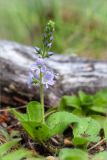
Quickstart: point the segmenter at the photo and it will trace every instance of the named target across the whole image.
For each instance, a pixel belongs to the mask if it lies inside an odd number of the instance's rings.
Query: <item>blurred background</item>
[[[45,25],[49,19],[54,20],[56,24],[56,30],[54,36],[54,42],[52,50],[58,53],[63,54],[70,54],[75,53],[80,56],[84,56],[93,59],[100,59],[107,60],[107,0],[0,0],[0,39],[5,39],[15,41],[23,44],[35,46],[40,46],[41,40],[41,36],[43,29]]]

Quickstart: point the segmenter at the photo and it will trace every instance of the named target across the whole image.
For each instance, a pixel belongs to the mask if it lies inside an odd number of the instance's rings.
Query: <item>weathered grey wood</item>
[[[94,92],[99,89],[107,87],[107,60],[105,61],[93,61],[79,58],[75,56],[69,55],[57,55],[57,54],[48,59],[47,64],[48,67],[56,72],[57,76],[55,85],[47,90],[45,90],[45,103],[49,105],[55,105],[58,101],[61,96],[65,94],[72,94],[73,92],[77,92],[80,89],[84,90],[88,92]],[[3,104],[7,104],[18,105],[27,103],[28,100],[33,98],[38,99],[39,99],[39,90],[36,88],[29,89],[27,85],[27,79],[29,68],[29,67],[34,61],[33,55],[35,50],[31,47],[26,46],[18,44],[18,43],[6,41],[0,41],[0,67],[1,71],[0,75],[1,89],[1,100]]]

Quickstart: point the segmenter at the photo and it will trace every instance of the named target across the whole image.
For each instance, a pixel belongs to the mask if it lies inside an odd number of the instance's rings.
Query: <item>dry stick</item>
[[[44,143],[46,142],[41,141],[41,143],[45,149],[49,152],[53,153],[57,151],[57,148],[55,149],[51,147],[46,144]]]
[[[2,137],[0,137],[0,142],[6,142],[4,143],[8,142]]]
[[[45,119],[46,118],[51,114],[55,112],[57,108],[53,108],[55,109],[51,111],[46,113],[45,115]]]
[[[95,148],[100,145],[104,142],[105,142],[105,138],[103,139],[96,144],[94,145],[90,148],[87,150],[89,151]]]
[[[7,129],[9,129],[16,126],[20,124],[20,122],[18,122],[13,125],[8,126]]]
[[[33,152],[33,153],[37,154],[37,153],[33,145],[34,144],[30,142],[30,139],[28,139],[28,143]]]
[[[11,109],[12,108],[8,108],[4,109],[1,109],[0,112],[10,111]],[[15,108],[17,109],[22,109],[26,107],[27,106],[21,106],[19,107]]]

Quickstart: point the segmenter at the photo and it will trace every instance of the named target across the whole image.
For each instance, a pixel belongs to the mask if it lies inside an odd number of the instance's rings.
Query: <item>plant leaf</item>
[[[27,158],[25,157],[31,156],[31,152],[27,150],[23,149],[19,149],[19,150],[14,151],[6,155],[1,159],[4,160],[21,160],[23,158]]]
[[[11,149],[11,147],[12,147],[18,143],[21,139],[17,139],[10,141],[0,146],[0,155],[2,155],[6,153],[7,151]]]
[[[29,103],[28,102],[27,109],[27,113],[29,121],[41,122],[42,120],[42,115],[41,104],[39,102],[33,101]]]
[[[85,151],[78,149],[62,149],[59,153],[59,159],[62,160],[88,160],[88,155]]]
[[[84,111],[81,109],[74,109],[72,112],[73,114],[79,116],[79,117],[83,117],[84,115]]]
[[[15,110],[17,109],[11,109],[11,114],[12,112],[19,121],[24,120],[24,121],[28,120],[28,118],[27,114],[23,114],[17,111]]]
[[[21,121],[21,123],[24,128],[27,132],[32,138],[33,140],[44,141],[42,140],[47,140],[49,138],[49,134],[50,130],[46,124],[36,123],[38,122],[32,121]]]
[[[40,158],[36,157],[38,158],[34,157],[36,158],[28,158],[25,160],[46,160],[46,158],[42,158],[38,157]]]
[[[103,129],[104,122],[106,118],[105,116],[99,115],[95,114],[97,115],[89,115],[98,122],[101,126]]]
[[[84,146],[89,142],[87,138],[83,137],[74,137],[72,141],[74,145],[75,143],[76,147],[77,145],[82,146],[80,145],[84,145]]]
[[[104,123],[104,132],[106,140],[107,143],[107,118]]]
[[[93,104],[93,96],[91,95],[89,95],[83,92],[84,91],[79,91],[79,93],[78,94],[81,102],[81,106],[89,106]]]
[[[105,114],[106,112],[107,114],[107,106],[105,106],[102,104],[97,104],[97,102],[94,103],[96,104],[92,106],[89,108],[93,111],[94,111]],[[99,101],[100,101],[100,100],[99,99]]]
[[[104,152],[97,153],[92,160],[107,160],[107,151],[102,151]]]
[[[89,108],[92,110],[100,113],[105,113],[103,114],[107,113],[107,90],[102,90],[98,92],[94,95],[93,101],[93,105]]]
[[[46,122],[48,126],[50,129],[50,137],[56,134],[58,134],[63,133],[63,132],[71,123],[75,123],[79,121],[79,118],[71,113],[63,111],[62,112],[58,112],[54,113],[48,117],[47,121]]]
[[[61,99],[59,107],[59,110],[63,111],[62,110],[68,111],[74,108],[79,109],[80,109],[80,101],[78,97],[76,96],[63,96]]]
[[[74,138],[73,142],[74,142],[75,145],[81,145],[83,142],[83,144],[87,142],[97,142],[99,139],[98,135],[101,128],[99,123],[95,120],[91,118],[81,118],[79,122],[79,123],[76,124],[73,130]],[[79,141],[76,140],[79,139]]]
[[[0,146],[0,160],[22,160],[22,159],[26,159],[26,160],[46,160],[44,158],[37,155],[35,155],[30,151],[26,149],[23,148],[18,149],[18,146],[15,147],[15,145],[20,141],[20,139],[14,139],[14,140],[5,143],[5,144],[3,144]],[[15,148],[12,148],[12,147],[15,147]],[[17,149],[16,148],[17,147]],[[36,157],[35,157],[36,156]],[[38,157],[37,156],[38,156]]]

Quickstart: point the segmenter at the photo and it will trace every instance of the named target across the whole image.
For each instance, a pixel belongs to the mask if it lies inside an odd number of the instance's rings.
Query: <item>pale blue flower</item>
[[[49,85],[53,85],[54,84],[54,80],[52,79],[54,79],[54,75],[53,72],[47,70],[46,65],[45,67],[45,62],[43,58],[38,58],[35,63],[31,65],[28,79],[28,83],[29,89],[33,83],[34,81],[34,84],[36,79],[38,84],[40,81],[40,72],[42,72],[42,85],[43,83],[46,87],[47,89]],[[52,54],[51,51],[50,54]]]
[[[41,71],[44,71],[45,69],[44,59],[42,58],[38,58],[35,63],[31,65],[30,70],[33,71],[38,70],[36,69],[41,68]]]
[[[39,68],[33,72],[34,77],[38,80],[40,80],[40,73],[41,71],[43,75],[46,71],[46,67],[44,66],[40,68]]]
[[[44,59],[42,58],[38,58],[36,62],[37,66],[43,66],[44,64]]]
[[[53,81],[54,77],[54,76],[53,72],[49,71],[45,71],[47,72],[43,75],[42,82],[42,84],[45,84],[47,89],[48,87],[48,85],[53,85],[54,83],[54,79]]]

